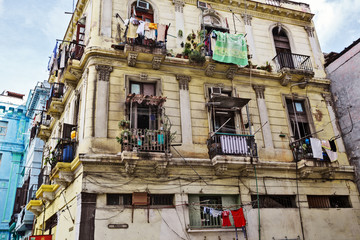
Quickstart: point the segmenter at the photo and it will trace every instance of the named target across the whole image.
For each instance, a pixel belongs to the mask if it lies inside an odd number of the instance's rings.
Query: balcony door
[[[280,67],[281,68],[287,68],[294,69],[294,63],[292,58],[292,54],[289,40],[285,31],[280,27],[275,27],[272,31],[277,57],[278,55],[278,59]]]

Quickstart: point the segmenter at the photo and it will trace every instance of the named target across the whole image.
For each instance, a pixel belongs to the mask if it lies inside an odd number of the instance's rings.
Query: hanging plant
[[[180,30],[178,32],[178,37],[182,37],[183,36],[183,32],[184,31]]]
[[[190,34],[187,36],[187,40],[190,41],[191,41],[192,37],[192,34]]]
[[[184,42],[181,42],[180,46],[182,47],[180,48],[184,48],[184,44],[185,46]]]

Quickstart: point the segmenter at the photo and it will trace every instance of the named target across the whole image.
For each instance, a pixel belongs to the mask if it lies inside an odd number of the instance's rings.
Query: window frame
[[[217,107],[214,107],[214,111],[220,111],[225,112],[225,111],[234,113],[234,126],[235,132],[232,134],[243,134],[247,132],[245,129],[244,116],[243,112],[244,106],[240,109],[234,110],[236,109],[229,109]],[[213,87],[217,88],[221,88],[221,92],[227,93],[229,97],[237,97],[237,95],[236,88],[234,88],[230,86],[226,86],[222,84],[204,84],[205,101],[208,102],[211,100],[211,88]],[[209,128],[209,132],[214,132],[216,131],[214,127],[214,117],[210,107],[209,106],[208,114]],[[216,114],[215,117],[216,119]]]
[[[214,225],[203,225],[203,220],[207,220],[214,221],[213,217],[211,215],[210,219],[207,219],[208,216],[203,214],[203,207],[210,207],[215,204],[202,204],[200,199],[209,198],[221,197],[221,210],[229,208],[229,205],[239,205],[240,207],[239,201],[240,203],[240,198],[238,194],[223,194],[225,195],[217,194],[188,194],[189,210],[189,223],[190,229],[212,229],[216,228],[220,229],[229,228],[233,228],[234,224],[233,219],[229,218],[232,225],[231,227],[222,227],[222,221],[220,215],[218,218],[220,224]],[[219,210],[219,208],[216,209]]]
[[[0,121],[0,128],[5,130],[2,130],[5,132],[0,132],[0,136],[6,136],[8,128],[8,122],[6,121]],[[6,125],[1,125],[4,124]]]
[[[125,76],[125,93],[126,91],[124,102],[125,104],[127,96],[131,93],[131,84],[133,83],[148,84],[153,84],[155,85],[154,92],[155,90],[155,95],[153,96],[162,96],[162,89],[161,91],[162,82],[160,78],[144,77],[140,75],[141,76],[128,75],[130,76]],[[134,108],[132,114],[137,115],[137,110],[138,104],[132,104],[132,106],[131,107],[126,105],[125,106],[125,111],[126,119],[129,120],[131,119],[130,116],[131,113],[130,108]],[[156,130],[160,129],[161,125],[161,112],[158,111],[157,122],[154,130]],[[134,120],[135,126],[132,126],[132,122],[130,128],[138,129],[137,128],[137,122],[138,121]],[[149,120],[149,129],[151,126],[151,124]],[[148,106],[150,112],[151,106]]]
[[[149,9],[151,9],[152,13],[149,13],[148,10],[139,16],[141,16],[141,19],[140,19],[135,16],[137,19],[145,21],[143,17],[143,16],[147,17],[145,16],[149,17],[149,15],[152,15],[152,23],[154,23],[158,22],[157,19],[158,13],[157,9],[155,5],[151,0],[151,2],[146,0],[141,0],[148,3],[149,5]],[[138,12],[136,8],[137,2],[138,1],[131,1],[133,2],[129,2],[128,9],[128,14],[129,18],[131,18],[133,14],[133,7],[135,7],[135,10],[137,14]]]
[[[308,207],[311,208],[321,209],[338,208],[353,208],[350,200],[350,196],[348,195],[307,195]],[[335,206],[335,201],[344,201],[345,199],[346,203],[343,205],[348,205],[346,206],[339,206],[341,207]],[[323,206],[316,206],[314,205],[320,204],[320,205],[325,203],[326,201],[328,205],[328,206],[323,205]],[[310,200],[309,198],[314,198]]]
[[[292,99],[295,101],[303,101],[304,108],[308,123],[309,124],[310,134],[312,133],[312,137],[316,138],[317,137],[316,130],[312,116],[311,108],[310,103],[308,97],[295,95],[286,94],[282,94],[282,100],[283,106],[285,110],[287,121],[288,122],[289,136],[290,136],[292,141],[298,140],[296,139],[295,139],[293,131],[291,125],[291,120],[288,107],[287,106],[287,99]]]

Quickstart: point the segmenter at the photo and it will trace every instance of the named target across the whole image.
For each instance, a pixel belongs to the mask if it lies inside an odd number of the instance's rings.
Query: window
[[[132,205],[132,194],[107,194],[107,205]]]
[[[329,196],[321,196],[309,195],[307,196],[309,207],[310,208],[351,208],[351,205],[349,200],[349,196],[333,196],[335,195]]]
[[[259,198],[259,207],[262,208],[296,208],[296,196],[294,195],[260,195]],[[251,195],[251,199],[254,203],[253,204],[253,208],[258,208],[257,197],[257,195]]]
[[[50,218],[46,220],[45,225],[45,231],[46,231],[50,230],[49,233],[50,234],[51,234],[51,229],[57,225],[57,214],[55,214],[57,213],[53,214]]]
[[[307,136],[311,134],[310,126],[308,118],[307,111],[305,104],[305,100],[298,100],[286,99],[286,101],[287,109],[291,127],[292,133],[294,139],[299,139],[303,137]]]
[[[143,21],[148,22],[154,22],[154,12],[152,7],[148,2],[141,0],[136,0],[131,6],[131,16]]]
[[[216,228],[221,227],[222,223],[221,220],[221,216],[214,217],[204,210],[205,207],[210,208],[217,210],[222,210],[238,206],[238,195],[222,195],[224,196],[216,195],[189,195],[189,206],[190,222],[190,226],[196,228]]]
[[[174,195],[172,194],[148,194],[147,196],[149,205],[154,206],[174,206]],[[107,194],[107,205],[122,205],[129,206],[133,205],[133,194]]]
[[[156,96],[156,83],[130,82],[130,93],[134,94],[139,95],[139,101],[133,102],[130,106],[130,110],[129,117],[131,121],[131,128],[142,129],[147,129],[154,130],[158,129],[160,118],[161,109],[156,105],[147,104],[149,101],[145,101],[147,96],[151,98],[152,96]]]
[[[291,51],[290,43],[287,35],[284,29],[280,26],[273,28],[272,32],[274,40],[275,47],[276,53],[279,57],[278,60],[281,68],[285,67],[293,69],[294,68],[294,64]]]
[[[0,137],[1,135],[4,136],[6,135],[8,122],[4,121],[0,121]]]

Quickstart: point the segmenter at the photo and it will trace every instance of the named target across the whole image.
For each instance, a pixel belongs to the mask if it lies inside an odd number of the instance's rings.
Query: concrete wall
[[[360,131],[360,127],[357,122],[360,117],[360,93],[356,90],[360,88],[360,72],[358,68],[360,61],[360,57],[359,53],[360,49],[360,44],[358,43],[350,49],[346,51],[343,55],[329,65],[326,69],[328,76],[331,80],[331,90],[333,94],[338,120],[347,152],[351,164],[356,167],[356,180],[359,190],[360,188],[360,150],[358,146],[360,139],[359,133]]]

